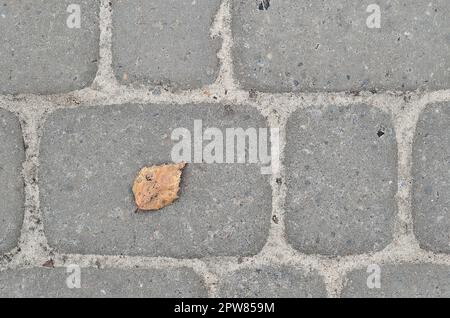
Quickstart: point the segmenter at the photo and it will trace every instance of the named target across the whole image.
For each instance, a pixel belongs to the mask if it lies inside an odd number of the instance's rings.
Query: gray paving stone
[[[414,221],[414,231],[421,246],[425,249],[437,252],[450,253],[450,247],[450,172],[449,168],[450,160],[450,137],[448,132],[450,128],[450,103],[443,103],[428,106],[421,115],[418,124],[413,147],[413,198],[412,202]]]
[[[428,264],[411,265],[406,264],[397,266],[391,265],[380,266],[380,288],[369,288],[368,286],[374,287],[373,282],[372,270],[367,273],[367,269],[354,271],[348,275],[341,297],[352,298],[446,298],[450,297],[450,267]]]
[[[207,84],[213,83],[217,76],[218,70],[217,52],[220,47],[220,40],[210,38],[210,29],[219,8],[220,0],[202,0],[190,1],[168,0],[155,0],[151,1],[141,0],[132,1],[122,0],[113,0],[113,65],[117,79],[124,84],[138,84],[161,85],[174,89],[178,88],[187,89],[200,87]]]
[[[69,0],[0,0],[0,35],[2,42],[0,49],[0,94],[37,93],[60,93],[80,89],[90,85],[96,75],[99,46],[99,27],[98,16],[99,8],[98,1],[80,0],[75,1]],[[79,4],[81,11],[81,28],[69,28],[66,22],[71,13],[67,12],[69,4]]]
[[[271,214],[271,189],[268,176],[261,175],[259,164],[189,164],[183,173],[180,198],[174,204],[159,211],[143,214],[133,214],[135,209],[131,186],[140,168],[147,165],[171,162],[171,152],[175,142],[170,139],[174,128],[184,127],[193,132],[194,119],[203,119],[203,127],[216,127],[220,129],[231,127],[267,127],[264,118],[252,107],[200,105],[130,105],[84,108],[57,111],[47,120],[41,141],[40,162],[40,194],[46,234],[50,245],[64,252],[99,254],[119,254],[179,257],[196,257],[224,255],[252,255],[257,253],[266,242]]]
[[[76,280],[72,280],[74,272],[65,268],[50,269],[46,268],[31,268],[33,269],[11,270],[0,272],[0,297],[11,298],[28,298],[32,297],[53,298],[61,297],[104,298],[130,297],[134,298],[151,297],[155,298],[176,297],[207,297],[207,293],[202,279],[191,270],[183,268],[179,269],[156,270],[132,269],[128,270],[120,269],[103,269],[81,268],[80,273],[80,288],[74,288]],[[69,284],[66,283],[69,278]]]
[[[314,272],[307,273],[287,266],[271,267],[266,266],[256,269],[243,269],[229,274],[223,277],[218,287],[218,291],[219,297],[238,298],[311,298],[326,297],[327,293],[323,279]]]
[[[23,180],[21,176],[22,164],[25,158],[22,134],[18,118],[8,111],[0,110],[0,181],[0,253],[7,252],[16,246],[20,232],[23,218],[24,206],[24,187]]]
[[[286,229],[289,242],[297,249],[308,254],[343,255],[354,254],[379,250],[385,247],[391,240],[396,207],[394,198],[397,187],[397,151],[394,131],[388,115],[376,109],[363,105],[355,105],[343,107],[332,106],[299,110],[290,117],[287,127],[287,140],[285,160],[287,177],[286,220]]]
[[[419,0],[347,0],[325,1],[299,0],[269,1],[270,5],[266,10],[261,10],[260,1],[234,0],[233,21],[235,73],[242,86],[246,89],[274,92],[285,91],[340,91],[441,89],[450,87],[450,60],[447,55],[450,50],[450,21],[448,17],[450,2],[446,0],[423,1]],[[366,12],[369,5],[375,3],[381,8],[381,28],[368,28],[366,22],[371,13]]]

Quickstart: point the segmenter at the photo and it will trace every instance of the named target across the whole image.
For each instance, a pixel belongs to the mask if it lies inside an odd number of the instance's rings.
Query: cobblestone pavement
[[[450,3],[446,0],[347,0],[325,1],[299,0],[98,0],[0,0],[0,203],[0,297],[123,297],[450,297]],[[279,144],[271,142],[272,160],[279,149],[281,167],[269,175],[261,173],[261,163],[192,163],[184,170],[179,200],[161,211],[136,214],[131,185],[141,166],[172,161],[173,131],[181,126],[193,132],[198,119],[208,128],[279,129]]]

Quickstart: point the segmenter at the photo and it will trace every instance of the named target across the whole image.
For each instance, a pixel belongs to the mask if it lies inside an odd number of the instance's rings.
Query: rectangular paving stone
[[[342,293],[342,297],[347,298],[446,298],[450,297],[450,268],[446,266],[427,264],[406,264],[402,265],[388,265],[380,266],[379,278],[380,288],[376,288],[374,272],[372,268],[368,269],[358,270],[350,273],[346,279],[345,285]]]
[[[418,123],[413,146],[413,198],[412,203],[414,222],[414,232],[422,248],[436,252],[450,253],[450,247],[450,164],[450,138],[449,134],[450,124],[450,103],[429,104],[421,115]]]
[[[148,270],[142,269],[102,269],[80,268],[79,284],[80,288],[76,288],[78,282],[74,268],[36,268],[16,270],[9,270],[0,272],[0,297],[5,298],[70,298],[74,297],[85,298],[161,298],[171,297],[176,298],[207,297],[207,292],[202,279],[190,269],[185,268],[165,270],[155,269]]]
[[[76,90],[89,86],[96,75],[99,52],[99,1],[79,0],[0,0],[0,37],[2,41],[0,48],[0,94],[35,93],[39,94],[60,93]],[[80,20],[79,29],[76,16],[79,11]]]
[[[395,134],[389,115],[377,109],[364,105],[356,105],[341,107],[331,106],[298,110],[289,118],[287,126],[287,139],[285,159],[287,192],[286,203],[286,228],[288,240],[296,249],[307,254],[346,255],[363,253],[382,250],[391,240],[396,209],[395,195],[397,188],[397,152]]]
[[[234,0],[233,19],[235,74],[243,88],[271,92],[306,91],[310,92],[325,91],[393,90],[440,89],[450,88],[450,60],[448,56],[450,49],[450,21],[448,17],[450,2],[446,0],[423,1],[419,0],[346,0],[326,1],[302,0],[266,1],[270,6],[260,6],[261,1]],[[374,25],[373,16],[378,8],[380,13],[380,28],[368,28]]]
[[[215,164],[199,163],[188,164],[183,173],[179,199],[173,204],[157,212],[134,214],[135,206],[131,186],[139,170],[144,166],[172,162],[171,151],[177,142],[171,140],[172,130],[182,127],[187,128],[193,137],[194,120],[202,120],[203,129],[216,127],[225,134],[225,128],[264,128],[268,124],[256,109],[243,106],[199,105],[128,105],[58,110],[47,119],[41,142],[39,175],[40,179],[40,194],[46,234],[50,245],[63,252],[87,254],[117,254],[163,256],[184,258],[226,255],[253,255],[260,251],[267,239],[271,213],[271,189],[268,175],[261,175],[260,164]]]
[[[220,5],[220,0],[202,0],[190,1],[168,0],[154,0],[150,1],[142,0],[131,1],[125,0],[113,0],[113,65],[116,77],[123,84],[136,84],[161,85],[175,89],[189,89],[198,88],[214,82],[218,73],[218,62],[217,53],[220,48],[220,42],[218,38],[213,39],[210,35],[210,29]]]
[[[228,298],[313,298],[326,297],[327,293],[323,279],[315,272],[308,273],[291,267],[283,266],[275,266],[273,267],[265,266],[255,269],[244,269],[233,272],[222,277],[218,287],[218,296]]]
[[[16,246],[20,233],[24,211],[24,183],[21,175],[22,169],[22,164],[25,158],[22,134],[18,118],[10,112],[4,110],[0,110],[0,203],[0,254],[7,252]]]

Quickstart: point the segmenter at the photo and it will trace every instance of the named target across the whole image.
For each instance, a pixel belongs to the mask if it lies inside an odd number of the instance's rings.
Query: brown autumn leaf
[[[178,197],[179,186],[181,178],[182,171],[186,164],[184,162],[177,164],[167,164],[159,166],[144,167],[140,171],[134,182],[132,190],[133,190],[136,205],[139,211],[147,211],[158,210],[173,203]]]

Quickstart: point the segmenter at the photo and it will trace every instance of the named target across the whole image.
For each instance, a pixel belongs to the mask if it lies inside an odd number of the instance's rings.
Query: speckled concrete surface
[[[160,25],[174,41],[165,38],[147,49],[150,55],[158,51],[154,61],[144,60],[138,34],[131,34],[117,49],[118,23],[127,23],[114,1],[102,0],[97,18],[84,27],[99,25],[98,46],[91,46],[92,38],[87,36],[79,59],[71,59],[70,45],[78,42],[63,32],[54,44],[67,48],[67,54],[53,62],[81,71],[90,59],[86,79],[67,82],[63,71],[55,79],[53,71],[40,72],[36,81],[5,76],[1,60],[0,94],[2,149],[0,164],[12,177],[14,191],[1,189],[0,234],[12,233],[0,243],[0,296],[72,296],[83,297],[149,296],[202,297],[234,296],[339,297],[365,296],[382,297],[440,297],[448,295],[450,261],[447,206],[448,198],[448,109],[450,98],[448,67],[449,28],[442,16],[448,1],[428,1],[425,8],[417,1],[380,1],[381,27],[368,30],[365,22],[374,12],[365,1],[349,8],[354,1],[340,1],[322,6],[315,1],[264,1],[220,1],[200,13],[202,1],[191,1],[177,13],[154,7],[157,13],[136,11],[130,22],[138,24],[137,30]],[[144,160],[166,160],[164,138],[159,142],[150,138],[176,121],[186,124],[206,107],[205,117],[217,126],[227,123],[220,110],[233,113],[232,121],[280,129],[281,170],[265,177],[241,166],[192,166],[183,185],[187,194],[193,185],[212,193],[208,196],[182,196],[176,204],[159,214],[134,215],[128,185]],[[180,35],[176,22],[200,22],[199,33]],[[59,10],[59,6],[36,8],[20,11],[27,14],[44,9]],[[360,41],[369,42],[374,54],[366,54]],[[0,23],[12,11],[0,6]],[[39,55],[36,50],[21,64],[16,71]],[[297,17],[310,11],[319,13],[303,21]],[[127,75],[117,73],[118,64],[129,67]],[[184,60],[189,47],[202,50]],[[28,1],[6,1],[7,6],[24,5]],[[169,49],[193,40],[179,52]],[[112,163],[120,165],[113,173],[107,173]],[[129,57],[122,49],[129,39]],[[91,12],[83,12],[90,17],[96,17],[95,6]],[[132,122],[140,123],[134,132],[130,127]],[[69,16],[65,10],[53,14]],[[158,65],[172,59],[174,64]],[[415,25],[406,29],[407,20]],[[190,67],[176,69],[187,62]],[[24,185],[22,199],[20,183]]]

